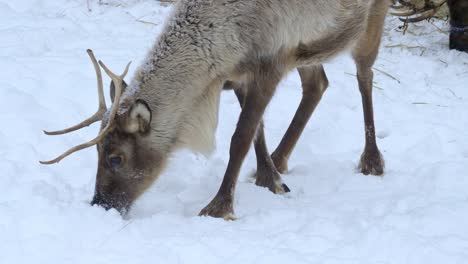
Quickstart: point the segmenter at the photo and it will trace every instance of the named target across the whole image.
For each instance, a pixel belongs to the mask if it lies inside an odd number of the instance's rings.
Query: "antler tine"
[[[85,143],[76,146],[68,150],[56,158],[52,160],[48,161],[40,161],[41,164],[48,165],[60,162],[62,159],[77,151],[90,147],[97,144],[98,143],[104,138],[111,129],[114,122],[116,111],[117,113],[118,103],[117,105],[116,103],[117,107],[112,106],[111,115],[109,121],[105,127],[100,132],[97,137]],[[116,98],[117,100],[120,96],[121,95],[116,92]]]
[[[131,61],[128,63],[124,71],[121,75],[117,75],[110,71],[105,64],[101,61],[99,61],[99,63],[106,73],[107,73],[114,83],[115,89],[115,97],[114,102],[112,105],[107,125],[106,126],[103,130],[104,131],[110,129],[111,125],[115,122],[115,117],[117,113],[118,107],[119,109],[120,99],[123,91],[122,86],[123,80],[126,75],[128,72],[131,62]]]
[[[402,17],[414,15],[417,13],[417,10],[408,10],[404,12],[391,12],[391,15]]]
[[[99,103],[99,109],[103,109],[103,113],[105,113],[107,110],[104,94],[103,88],[103,84],[101,71],[97,61],[92,50],[88,48],[87,52],[91,59],[96,72],[97,78],[98,91]]]
[[[101,61],[99,61],[99,63],[106,73],[107,73],[114,83],[115,87],[115,97],[114,102],[111,108],[111,111],[109,119],[109,123],[114,122],[114,119],[120,103],[120,99],[123,90],[122,87],[123,80],[126,75],[128,72],[131,62],[131,61],[128,63],[124,71],[121,75],[117,75],[110,71],[105,64]]]
[[[403,0],[398,0],[399,6],[393,6],[392,8],[396,10],[399,9],[403,9],[404,6],[407,9],[403,12],[393,12],[390,14],[400,17],[406,17],[408,18],[398,18],[402,21],[406,23],[412,23],[421,21],[433,17],[437,12],[446,2],[446,0],[442,0],[438,2],[426,2],[424,6],[420,8],[417,8],[412,4]],[[409,17],[410,16],[416,16],[414,17]]]
[[[62,130],[54,131],[44,131],[45,134],[50,135],[59,135],[69,133],[90,125],[95,122],[100,121],[107,110],[105,99],[103,91],[103,84],[101,71],[96,59],[91,49],[88,49],[87,52],[94,66],[97,78],[97,82],[99,102],[98,111],[89,118],[76,125]]]
[[[97,144],[99,142],[103,139],[110,130],[112,125],[113,125],[113,120],[115,116],[117,108],[114,108],[114,105],[113,105],[110,118],[108,123],[107,124],[101,131],[96,138],[93,139],[85,143],[76,146],[68,150],[56,158],[52,160],[48,161],[40,161],[41,164],[48,165],[60,162],[62,159],[77,151],[90,147]],[[121,96],[116,94],[116,99]]]
[[[41,164],[48,165],[60,162],[62,159],[75,152],[92,146],[98,143],[103,137],[107,132],[108,128],[105,132],[105,128],[96,138],[90,141],[76,146],[68,150],[56,158],[52,160],[48,161],[39,161]]]
[[[123,79],[128,72],[129,68],[131,62],[128,63],[124,71],[121,75],[116,75],[109,70],[100,60],[99,63],[114,82],[115,88],[115,97],[114,102],[111,108],[109,118],[107,123],[105,127],[101,131],[98,136],[90,141],[74,147],[65,152],[58,157],[52,160],[48,161],[40,161],[41,164],[46,164],[46,165],[60,162],[62,159],[75,152],[89,147],[95,145],[101,141],[109,132],[112,128],[115,122],[115,118],[119,107],[120,100],[122,93],[122,87]]]
[[[422,21],[426,19],[428,19],[432,17],[437,13],[437,9],[433,9],[435,10],[429,10],[429,13],[428,11],[424,12],[424,14],[417,17],[411,18],[399,18],[402,22],[409,23],[413,23]]]
[[[122,81],[127,74],[130,66],[132,62],[130,61],[127,65],[124,71],[121,75],[117,75],[115,74],[107,68],[107,66],[100,60],[99,59],[99,63],[104,70],[109,76],[114,81],[118,80]]]

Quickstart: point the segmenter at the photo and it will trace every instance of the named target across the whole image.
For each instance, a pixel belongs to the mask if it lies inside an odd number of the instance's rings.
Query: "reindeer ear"
[[[151,110],[148,105],[145,101],[139,99],[134,103],[124,116],[120,119],[120,124],[124,131],[128,133],[146,133],[149,131],[152,118],[152,114]]]
[[[110,88],[110,97],[112,102],[114,102],[115,94],[115,86],[113,81],[111,81]],[[127,87],[127,83],[124,81],[123,80],[122,87],[122,91],[123,89],[122,93],[124,93]]]

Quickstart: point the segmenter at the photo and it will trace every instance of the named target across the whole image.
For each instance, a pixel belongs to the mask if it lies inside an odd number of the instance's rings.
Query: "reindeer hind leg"
[[[377,57],[386,12],[386,8],[378,5],[383,5],[387,3],[383,2],[376,2],[369,18],[367,29],[356,45],[353,51],[353,57],[355,61],[357,69],[357,77],[362,100],[365,128],[365,146],[363,154],[361,156],[359,167],[362,173],[366,175],[370,174],[375,175],[383,175],[384,169],[384,161],[376,143],[372,97],[373,75],[372,67]]]
[[[328,86],[328,80],[322,65],[315,65],[306,67],[298,68],[302,83],[303,93],[302,99],[294,117],[291,123],[277,148],[272,154],[272,158],[279,172],[284,173],[288,170],[288,160],[298,140],[314,110],[320,101],[323,94]]]
[[[255,174],[255,185],[268,188],[272,192],[278,194],[285,193],[290,191],[289,187],[282,182],[281,176],[274,164],[272,160],[268,151],[265,138],[263,120],[261,120],[258,126],[254,142],[254,147],[256,156],[257,164],[257,170]],[[226,82],[224,89],[228,87],[233,89],[238,99],[238,100],[242,109],[245,101],[245,88],[243,84],[235,82]]]

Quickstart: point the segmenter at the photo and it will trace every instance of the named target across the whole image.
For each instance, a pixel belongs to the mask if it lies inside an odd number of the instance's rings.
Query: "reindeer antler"
[[[124,78],[128,72],[131,62],[128,63],[124,71],[120,76],[113,73],[106,67],[102,61],[97,62],[92,51],[88,48],[87,52],[91,59],[96,70],[98,90],[99,102],[99,107],[97,111],[94,115],[80,123],[67,129],[51,132],[43,131],[48,135],[58,135],[68,133],[79,129],[101,120],[107,110],[104,97],[103,91],[102,76],[100,70],[100,65],[113,81],[115,85],[115,99],[110,111],[110,114],[107,125],[101,130],[97,137],[85,143],[76,146],[68,150],[53,160],[47,161],[40,161],[40,163],[48,165],[60,162],[62,159],[75,152],[95,145],[101,141],[110,131],[115,122],[115,118],[119,107],[120,99],[122,92],[122,84]]]
[[[60,135],[72,132],[74,131],[90,125],[95,122],[102,120],[103,115],[107,110],[105,99],[103,92],[103,84],[101,71],[96,59],[91,49],[88,49],[87,52],[94,66],[96,72],[97,78],[98,94],[99,100],[99,104],[98,109],[94,115],[78,124],[68,128],[62,130],[54,131],[44,131],[45,134],[50,135]]]
[[[397,10],[404,10],[401,12],[391,12],[392,15],[398,16],[401,21],[407,23],[412,23],[421,21],[433,17],[437,12],[446,2],[446,0],[442,0],[438,2],[434,2],[433,0],[424,0],[424,6],[418,7],[410,1],[406,0],[393,0],[394,4],[392,5],[392,9]],[[400,18],[405,17],[407,18]]]

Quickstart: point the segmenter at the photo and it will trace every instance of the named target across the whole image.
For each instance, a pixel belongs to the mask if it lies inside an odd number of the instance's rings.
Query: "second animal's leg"
[[[266,107],[270,101],[275,90],[284,73],[285,69],[279,68],[285,65],[274,59],[264,58],[259,58],[257,63],[256,70],[248,80],[247,89],[245,100],[234,135],[232,136],[230,150],[230,156],[227,168],[221,185],[217,194],[212,200],[199,214],[202,215],[230,219],[234,218],[233,204],[235,188],[241,166],[246,155],[250,147]]]
[[[284,173],[288,170],[288,160],[298,140],[313,112],[321,99],[322,96],[328,86],[328,81],[322,65],[312,66],[298,68],[302,83],[303,93],[302,99],[294,117],[290,125],[278,146],[271,156],[279,172]]]
[[[271,191],[278,194],[281,193],[289,192],[290,190],[288,186],[282,182],[281,176],[274,164],[267,149],[264,132],[263,120],[261,120],[257,130],[254,142],[254,146],[256,155],[257,165],[257,171],[255,176],[256,180],[255,184],[259,186],[268,188]],[[244,104],[245,98],[245,88],[242,84],[229,82],[229,86],[233,89],[238,99],[238,100],[242,109]]]

